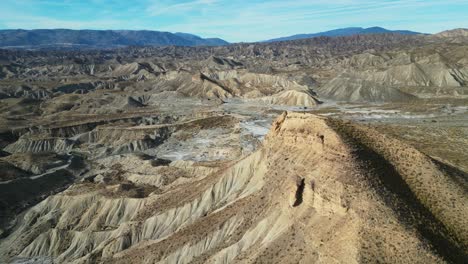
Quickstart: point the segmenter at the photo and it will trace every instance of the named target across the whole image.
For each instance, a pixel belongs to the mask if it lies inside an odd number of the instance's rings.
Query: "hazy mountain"
[[[180,33],[176,33],[142,30],[137,31],[129,30],[81,30],[59,29],[39,29],[37,30],[0,30],[0,47],[28,48],[61,47],[84,48],[104,48],[120,46],[168,46],[172,45],[179,46],[216,46],[229,44],[221,39],[213,38],[205,39],[195,35]]]
[[[292,40],[309,38],[323,36],[335,37],[336,36],[347,36],[361,34],[367,34],[390,33],[396,33],[410,35],[420,34],[422,33],[405,30],[390,30],[380,27],[372,27],[368,28],[356,27],[347,27],[349,28],[344,28],[327,31],[323,32],[307,34],[300,34],[284,37],[267,40],[264,42],[272,42]]]
[[[191,41],[196,45],[190,45],[193,46],[201,46],[205,45],[210,46],[217,46],[230,44],[228,42],[222,39],[218,38],[202,38],[196,35],[195,35],[187,33],[176,32],[178,33],[174,33],[174,34],[187,40]]]

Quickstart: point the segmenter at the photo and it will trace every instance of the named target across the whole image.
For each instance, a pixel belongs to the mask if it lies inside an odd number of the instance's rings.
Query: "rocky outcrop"
[[[142,263],[153,262],[171,263],[176,260],[180,263],[198,262],[219,263],[237,262],[247,260],[294,263],[307,260],[318,261],[358,262],[379,259],[384,262],[411,261],[431,262],[460,261],[466,257],[467,211],[464,205],[467,201],[463,189],[448,172],[437,166],[430,158],[400,141],[386,137],[367,127],[303,113],[284,113],[274,123],[262,147],[252,154],[232,164],[214,170],[202,177],[171,181],[171,187],[159,193],[155,191],[145,196],[132,197],[132,189],[151,182],[134,180],[139,176],[126,175],[137,185],[129,185],[117,180],[126,169],[136,172],[137,167],[131,163],[119,168],[113,165],[106,182],[76,184],[64,192],[50,197],[27,211],[21,225],[2,242],[0,254],[4,260],[14,256],[25,258],[37,256],[52,256],[55,261],[66,262]],[[147,164],[141,168],[146,178],[160,174],[162,169],[150,169]],[[119,161],[116,156],[101,164],[107,167]],[[195,164],[175,164],[161,166],[191,167]],[[185,170],[185,173],[197,173],[197,170]],[[165,186],[155,181],[156,186]]]

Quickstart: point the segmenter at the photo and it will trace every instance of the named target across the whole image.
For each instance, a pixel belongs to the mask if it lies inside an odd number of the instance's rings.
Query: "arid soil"
[[[133,48],[99,51],[0,51],[0,263],[466,263],[468,259],[468,46],[465,31],[456,30],[432,36],[407,36],[392,34],[310,39],[275,43],[239,44],[220,47],[191,47]]]

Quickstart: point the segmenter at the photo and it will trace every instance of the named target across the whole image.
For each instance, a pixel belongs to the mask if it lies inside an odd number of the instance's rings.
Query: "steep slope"
[[[383,102],[406,101],[417,98],[414,96],[403,92],[390,86],[378,84],[378,83],[366,80],[356,74],[348,73],[343,73],[330,81],[326,84],[316,89],[317,93],[322,97],[339,101],[358,102]]]
[[[462,263],[467,256],[468,235],[467,185],[465,181],[408,145],[363,126],[303,113],[283,113],[274,123],[261,148],[252,154],[235,162],[208,169],[199,164],[178,164],[147,166],[148,161],[139,161],[146,177],[173,177],[169,182],[144,181],[162,188],[159,192],[134,180],[131,184],[122,180],[128,172],[138,170],[137,162],[114,163],[101,162],[101,166],[111,166],[105,176],[90,178],[88,182],[76,184],[60,194],[52,196],[27,211],[22,222],[0,245],[0,253],[3,260],[18,256],[24,261],[33,257],[61,262],[86,263],[104,262],[109,263],[251,263],[255,262],[278,263],[323,262],[353,263],[375,261],[387,263],[437,263],[446,261]]]
[[[318,99],[311,95],[311,94],[304,91],[291,90],[287,90],[274,95],[261,98],[259,101],[262,102],[273,105],[299,106],[308,107],[314,107],[321,103]]]

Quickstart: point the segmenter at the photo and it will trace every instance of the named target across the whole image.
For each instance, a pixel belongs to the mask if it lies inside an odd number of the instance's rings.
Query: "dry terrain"
[[[380,34],[330,38],[326,37],[271,43],[239,44],[215,47],[149,47],[77,51],[0,50],[0,263],[468,263],[468,42],[466,31],[461,29],[433,35]]]

